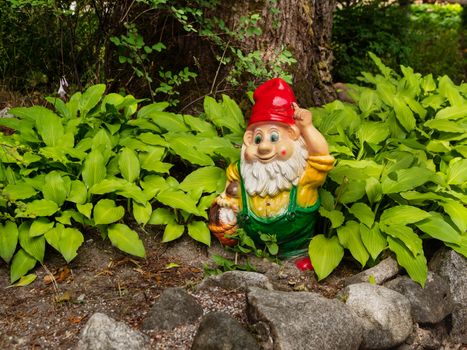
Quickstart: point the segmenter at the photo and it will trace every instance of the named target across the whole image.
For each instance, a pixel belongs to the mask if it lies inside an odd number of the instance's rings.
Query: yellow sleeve
[[[234,162],[236,163],[231,163],[228,167],[226,171],[227,181],[229,182],[240,181],[240,175],[238,169],[238,162]]]
[[[298,185],[298,191],[297,198],[298,204],[305,207],[313,205],[317,201],[318,195],[317,190],[325,181],[327,173],[333,168],[334,162],[334,158],[330,155],[321,155],[319,156],[309,156],[307,160],[307,165]]]

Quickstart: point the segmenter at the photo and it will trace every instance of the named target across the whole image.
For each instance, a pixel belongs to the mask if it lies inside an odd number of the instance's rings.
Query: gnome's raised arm
[[[321,155],[328,155],[329,151],[328,144],[324,137],[315,127],[312,122],[312,114],[309,110],[301,108],[296,104],[298,103],[293,102],[292,105],[295,111],[294,116],[295,124],[300,131],[300,133],[304,140],[308,151],[310,156]]]

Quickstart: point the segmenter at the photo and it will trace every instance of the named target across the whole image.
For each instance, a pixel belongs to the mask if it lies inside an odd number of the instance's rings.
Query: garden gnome
[[[260,234],[275,235],[279,248],[279,256],[289,257],[303,254],[312,235],[320,203],[317,189],[324,183],[327,174],[333,167],[334,159],[329,153],[327,142],[321,134],[313,125],[311,112],[298,106],[292,90],[284,80],[276,78],[265,82],[255,90],[253,97],[255,102],[247,128],[244,135],[240,161],[230,165],[227,170],[227,183],[224,191],[215,200],[210,210],[209,219],[209,228],[222,244],[232,246],[238,242],[233,236],[239,227],[261,247]]]

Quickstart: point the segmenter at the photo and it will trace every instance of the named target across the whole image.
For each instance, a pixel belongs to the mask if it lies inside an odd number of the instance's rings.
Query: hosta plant
[[[66,104],[58,98],[48,98],[51,109],[40,106],[14,108],[9,111],[15,118],[2,119],[0,123],[15,130],[11,136],[0,135],[0,256],[10,267],[10,277],[12,284],[39,263],[43,264],[46,247],[50,246],[59,252],[68,263],[75,258],[84,240],[83,228],[92,228],[100,232],[103,238],[109,238],[113,245],[125,252],[140,257],[146,254],[138,233],[124,222],[129,213],[140,226],[148,224],[165,225],[162,241],[166,242],[176,239],[186,232],[194,239],[209,246],[211,237],[206,222],[206,211],[216,193],[222,190],[225,182],[224,170],[219,166],[235,160],[239,153],[236,146],[240,142],[244,125],[243,116],[236,103],[226,96],[219,102],[208,96],[205,100],[205,113],[199,117],[175,114],[164,111],[168,103],[153,103],[139,108],[139,101],[132,97],[112,93],[105,95],[105,85],[94,85],[82,93],[75,93]]]
[[[457,86],[446,76],[435,79],[430,75],[422,76],[410,68],[401,66],[402,76],[385,66],[375,55],[370,54],[382,74],[374,75],[364,72],[361,80],[365,86],[350,86],[355,103],[347,105],[337,100],[321,108],[313,109],[315,124],[326,137],[337,162],[320,194],[322,204],[319,213],[327,219],[324,227],[310,242],[309,253],[319,279],[325,278],[339,265],[346,248],[362,267],[376,262],[383,252],[390,249],[411,278],[423,286],[427,276],[427,263],[423,248],[424,240],[437,240],[467,257],[467,98],[467,83]]]

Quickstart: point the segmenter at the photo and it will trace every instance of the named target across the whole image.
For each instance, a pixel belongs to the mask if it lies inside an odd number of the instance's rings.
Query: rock
[[[362,328],[358,317],[340,301],[327,299],[316,293],[271,291],[258,288],[251,288],[247,296],[248,300],[247,313],[256,330],[261,341],[261,348],[266,349],[297,350],[295,349],[321,350],[358,349],[362,339]]]
[[[452,316],[452,324],[451,337],[454,342],[467,344],[467,259],[453,250],[443,248],[436,253],[429,264],[430,269],[446,279],[448,282],[454,305]]]
[[[439,322],[452,312],[453,306],[450,290],[446,280],[435,273],[429,272],[426,283],[424,288],[406,276],[401,276],[391,281],[387,282],[384,286],[398,292],[407,297],[411,304],[411,313],[414,321],[420,323],[430,323],[434,324]]]
[[[196,299],[189,294],[184,290],[180,288],[167,288],[160,296],[158,300],[150,310],[143,321],[142,328],[146,330],[167,330],[196,321],[203,313],[202,307],[197,303]]]
[[[229,271],[222,274],[215,276],[211,276],[203,280],[197,289],[201,290],[213,287],[218,287],[229,290],[243,290],[247,291],[251,287],[256,287],[265,289],[269,290],[273,290],[273,287],[268,278],[264,275],[260,273],[244,271]]]
[[[132,329],[124,323],[115,320],[102,313],[94,313],[86,324],[81,333],[80,338],[75,350],[133,350],[149,349],[147,340],[144,335],[139,332]]]
[[[388,257],[375,266],[359,273],[348,278],[343,281],[345,286],[358,283],[366,283],[370,282],[371,275],[374,279],[375,283],[379,285],[390,279],[399,273],[400,268],[396,260],[395,261],[392,257]]]
[[[362,319],[363,325],[363,337],[362,348],[372,349],[387,348],[396,346],[402,343],[411,334],[413,326],[411,315],[409,299],[399,293],[384,287],[367,283],[349,285],[340,292],[340,296],[345,302],[347,306],[353,310]]]
[[[226,349],[233,350],[258,350],[260,349],[254,337],[243,328],[234,318],[223,312],[210,312],[202,318],[202,319],[192,345],[192,350],[222,350]]]
[[[404,344],[399,346],[394,350],[437,350],[441,348],[441,343],[434,332],[428,329],[419,328],[418,324],[415,324],[414,329],[411,335],[405,340]]]

